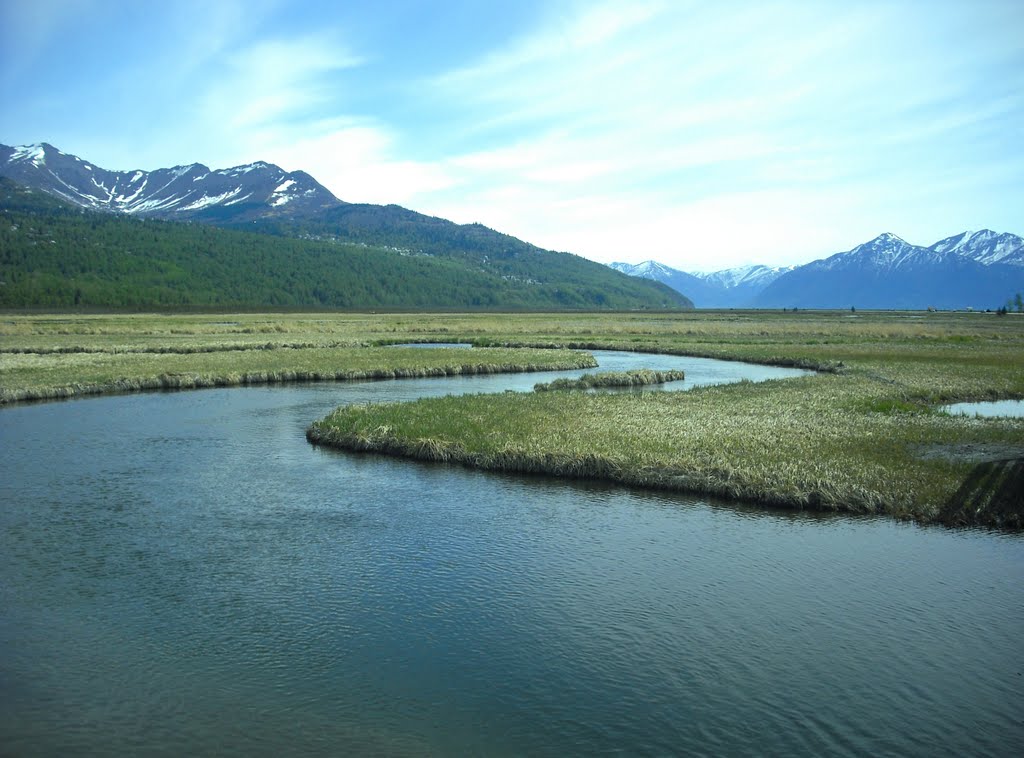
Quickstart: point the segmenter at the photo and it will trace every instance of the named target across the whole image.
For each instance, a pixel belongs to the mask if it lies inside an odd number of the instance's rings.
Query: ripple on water
[[[302,437],[305,425],[343,401],[414,391],[397,383],[260,388],[107,398],[2,410],[0,470],[17,474],[0,478],[0,694],[0,736],[11,753],[87,753],[464,754],[697,753],[856,754],[935,752],[996,755],[1022,742],[1019,630],[1024,627],[1024,542],[1019,536],[920,528],[884,521],[739,508],[676,495],[477,472],[311,449]],[[433,393],[481,385],[418,383]]]

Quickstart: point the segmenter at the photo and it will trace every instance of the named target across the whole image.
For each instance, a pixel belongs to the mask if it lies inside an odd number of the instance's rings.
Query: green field
[[[0,319],[0,396],[9,399],[75,394],[65,390],[117,391],[168,385],[146,383],[161,375],[184,386],[255,381],[451,373],[456,371],[548,368],[582,361],[578,355],[549,348],[628,349],[813,367],[820,373],[801,379],[706,388],[680,393],[543,392],[429,399],[411,403],[343,408],[311,426],[310,437],[320,443],[466,464],[491,469],[605,479],[629,484],[713,494],[776,506],[887,514],[915,519],[1020,526],[1020,514],[993,505],[990,491],[965,493],[964,482],[979,480],[979,463],[1024,457],[1024,420],[951,417],[937,410],[941,404],[961,400],[1024,398],[1024,317],[976,313],[729,312],[664,314],[288,314],[57,316],[10,315]],[[497,351],[386,349],[382,345],[409,341],[471,342]],[[996,490],[1020,504],[1019,480],[993,484]]]

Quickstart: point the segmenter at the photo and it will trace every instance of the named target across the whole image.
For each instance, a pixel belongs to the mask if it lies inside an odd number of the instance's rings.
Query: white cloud
[[[424,195],[442,190],[452,185],[454,181],[440,165],[397,158],[392,136],[382,127],[342,121],[320,125],[316,136],[297,139],[282,139],[280,135],[266,135],[264,147],[255,149],[268,160],[290,170],[306,170],[341,199],[351,202],[412,205]]]
[[[755,261],[789,263],[848,248],[886,229],[923,243],[961,218],[965,227],[1018,228],[1024,155],[1015,142],[1024,107],[1024,51],[1019,41],[1020,3],[921,3],[747,2],[541,2],[533,30],[439,75],[416,79],[418,60],[380,42],[409,31],[380,11],[346,9],[307,17],[274,0],[225,0],[211,5],[196,25],[197,7],[184,1],[149,12],[125,3],[83,5],[71,20],[84,25],[77,35],[50,0],[41,0],[33,46],[53,51],[60,37],[85,49],[104,33],[136,54],[132,66],[91,65],[88,75],[105,77],[98,86],[44,90],[14,99],[49,117],[57,130],[38,135],[110,167],[153,166],[198,160],[219,167],[261,159],[309,172],[345,201],[399,204],[462,222],[478,221],[546,247],[568,250],[601,260],[653,257],[697,268]],[[447,43],[444,60],[455,60],[464,41],[426,30],[416,54]],[[134,133],[131,154],[109,128],[112,122]],[[65,118],[69,105],[92,118],[87,130]],[[8,116],[9,131],[41,123],[43,119]],[[132,17],[131,33],[107,27],[127,14]],[[57,138],[76,133],[77,145]]]
[[[952,38],[964,20],[982,16],[942,5],[927,24],[914,4],[838,5],[826,3],[648,5],[635,12],[620,5],[581,10],[575,19],[554,15],[534,34],[431,83],[441,100],[463,113],[466,142],[480,146],[441,160],[444,172],[455,180],[442,190],[414,198],[420,208],[461,221],[479,221],[545,246],[566,249],[601,260],[641,260],[656,251],[667,261],[702,268],[753,262],[793,263],[848,248],[885,230],[927,229],[937,207],[956,205],[928,190],[968,158],[967,173],[992,173],[985,163],[1009,147],[1004,128],[1021,115],[1022,103],[1010,79],[996,98],[979,95],[980,73],[1008,55],[999,49],[986,58],[990,40],[1013,44],[1006,31],[979,23],[961,39]],[[1020,150],[996,162],[1020,164]]]

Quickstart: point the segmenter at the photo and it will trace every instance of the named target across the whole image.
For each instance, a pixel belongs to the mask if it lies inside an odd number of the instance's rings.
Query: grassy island
[[[656,371],[648,369],[641,369],[622,372],[605,372],[594,374],[585,374],[577,379],[560,378],[546,383],[539,383],[534,386],[534,391],[539,392],[566,390],[589,390],[607,388],[626,388],[641,387],[685,380],[685,373],[681,371]]]
[[[235,316],[180,316],[14,317],[0,327],[0,404],[19,401],[63,398],[106,393],[328,380],[367,380],[542,371],[591,368],[597,364],[589,354],[566,349],[452,348],[429,350],[387,345],[394,340],[380,339],[368,342],[349,319],[334,317],[301,318],[293,315],[245,315]]]
[[[688,355],[813,368],[817,374],[799,379],[661,393],[541,392],[437,398],[399,404],[343,407],[309,427],[308,437],[318,444],[464,464],[493,470],[544,473],[722,496],[782,507],[823,509],[952,523],[1021,527],[1024,419],[981,419],[946,415],[939,407],[957,401],[1024,398],[1024,317],[980,313],[722,312],[582,314],[371,314],[11,315],[0,318],[0,399],[6,401],[147,388],[330,378],[374,378],[593,366],[590,356],[571,351],[603,348]],[[425,350],[393,346],[409,342],[470,343],[478,347]]]
[[[1020,467],[1010,468],[996,488],[971,488],[979,466],[1024,457],[1024,419],[968,419],[942,413],[939,405],[953,401],[1024,397],[1024,320],[985,314],[713,313],[671,317],[633,316],[615,324],[582,318],[532,333],[512,330],[477,340],[490,344],[629,349],[813,367],[820,373],[803,379],[702,388],[683,393],[551,393],[428,399],[410,403],[342,408],[309,428],[313,442],[345,448],[463,464],[486,469],[600,479],[631,485],[702,493],[781,507],[821,509],[950,523],[1021,527]]]

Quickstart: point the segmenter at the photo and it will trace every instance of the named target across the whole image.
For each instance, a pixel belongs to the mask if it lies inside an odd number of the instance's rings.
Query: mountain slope
[[[1007,233],[998,233],[987,229],[976,232],[967,231],[934,243],[929,249],[939,252],[955,252],[974,261],[987,265],[998,263],[1010,265],[1024,266],[1024,239],[1016,235]]]
[[[922,309],[929,307],[948,309],[971,307],[981,309],[998,307],[1016,291],[1024,288],[1024,268],[1000,263],[984,264],[960,253],[951,245],[927,248],[911,245],[893,234],[884,234],[850,250],[799,267],[783,275],[764,289],[753,302],[759,307]]]
[[[984,230],[953,235],[926,248],[907,243],[895,235],[885,234],[845,252],[795,268],[750,266],[703,274],[687,274],[651,260],[640,264],[614,263],[609,266],[632,275],[663,281],[691,297],[698,307],[910,308],[994,308],[1003,304],[1018,291],[1024,291],[1024,238],[1011,234]]]
[[[308,215],[327,207],[339,206],[340,201],[305,172],[286,172],[276,166],[262,162],[214,171],[200,164],[147,171],[112,171],[98,167],[76,156],[64,153],[45,142],[38,145],[15,147],[0,145],[0,174],[32,188],[40,189],[84,208],[173,220],[240,220],[266,216]]]
[[[794,267],[772,267],[758,264],[726,269],[710,273],[698,273],[697,276],[708,282],[722,287],[728,290],[739,291],[747,295],[758,292],[776,279]]]
[[[288,172],[263,162],[215,171],[198,164],[154,171],[108,171],[45,144],[23,147],[0,146],[0,174],[84,208],[153,219],[191,221],[274,236],[385,249],[408,256],[447,259],[464,268],[499,280],[506,287],[541,288],[546,294],[543,298],[489,299],[485,307],[618,308],[654,307],[689,308],[693,303],[670,288],[650,281],[641,283],[612,272],[600,264],[569,254],[547,251],[477,224],[461,225],[391,205],[344,204],[304,172]]]
[[[123,214],[87,211],[0,177],[0,307],[236,307],[517,309],[676,308],[683,300],[673,292],[611,272],[606,280],[579,283],[557,278],[544,282],[517,281],[449,258],[411,255],[372,246],[289,238],[217,228],[213,226],[140,219]]]

